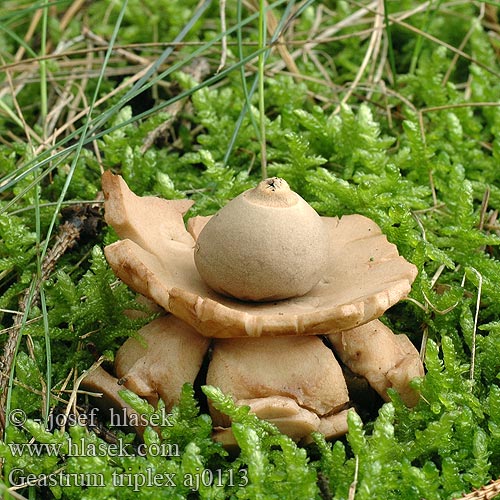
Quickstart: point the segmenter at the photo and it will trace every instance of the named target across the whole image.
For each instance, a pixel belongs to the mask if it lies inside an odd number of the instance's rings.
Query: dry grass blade
[[[227,35],[224,34],[221,41],[221,59],[218,67],[217,72],[220,72],[225,66],[227,58]],[[220,12],[221,32],[224,33],[226,32],[226,0],[220,0]]]
[[[313,40],[307,41],[299,51],[292,53],[292,57],[295,58],[299,56],[302,50],[306,52],[311,50],[319,44],[323,43],[340,31],[348,27],[354,26],[358,23],[369,13],[375,8],[376,8],[379,0],[374,0],[366,6],[362,6],[359,10],[342,20],[332,26],[327,27],[324,31],[316,36]]]
[[[426,143],[426,137],[424,119],[424,114],[434,112],[442,111],[452,109],[456,109],[472,107],[500,107],[500,102],[461,102],[463,103],[450,104],[446,105],[423,108],[417,111],[418,119],[419,123],[420,131],[424,144]],[[435,201],[436,199],[434,194],[433,194]],[[483,147],[487,145],[482,144]]]
[[[388,16],[392,23],[393,22],[405,28],[410,31],[418,34],[439,45],[444,47],[455,54],[471,62],[484,69],[493,75],[500,78],[500,73],[494,70],[486,64],[479,60],[471,56],[462,50],[453,46],[446,42],[409,24],[404,21],[396,19],[394,16]]]
[[[120,55],[124,57],[124,59],[134,64],[138,64],[144,66],[150,64],[150,60],[144,57],[138,55],[126,49],[118,47],[115,47],[113,52]],[[83,36],[89,39],[93,42],[106,49],[109,47],[109,43],[105,39],[100,36],[96,34],[88,28],[83,29]]]
[[[443,79],[442,85],[445,86],[449,79],[453,70],[456,65],[460,56],[457,52],[454,56],[452,61]],[[466,45],[473,33],[476,28],[475,23],[473,23],[469,30],[464,37],[458,48],[462,52]],[[476,21],[476,22],[480,22],[483,20],[485,13],[485,4],[481,4],[480,13]]]
[[[334,114],[339,113],[342,105],[346,104],[349,99],[358,85],[373,55],[373,59],[376,61],[380,47],[380,42],[383,32],[384,8],[384,4],[383,0],[377,0],[377,9],[374,21],[374,26],[371,38],[363,60],[359,68],[355,78],[348,90],[335,110]]]
[[[356,495],[356,490],[358,481],[359,465],[359,458],[356,454],[355,459],[355,468],[353,480],[349,488],[348,499],[349,500],[354,500]]]
[[[147,135],[144,140],[140,150],[143,155],[150,147],[152,147],[155,141],[166,134],[167,130],[171,127],[188,100],[186,96],[185,98],[175,102],[164,110],[169,114],[168,120],[166,120]],[[210,73],[210,67],[208,62],[205,58],[201,58],[194,61],[185,71],[191,74],[195,82],[199,83]]]

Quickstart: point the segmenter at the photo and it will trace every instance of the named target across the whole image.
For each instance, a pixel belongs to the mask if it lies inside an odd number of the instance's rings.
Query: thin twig
[[[24,37],[24,40],[27,44],[31,40],[35,33],[39,22],[42,16],[43,9],[38,9],[34,13],[27,31]],[[26,51],[25,45],[20,45],[20,46],[14,58],[15,61],[21,61]]]
[[[8,84],[11,91],[11,98],[17,113],[18,118],[23,126],[23,131],[25,132],[27,140],[33,151],[32,139],[36,140],[38,144],[43,143],[42,139],[26,122],[23,114],[18,102],[16,94],[14,92],[14,85],[12,77],[10,72],[6,71],[5,73]],[[2,57],[2,63],[4,61]]]
[[[122,56],[128,61],[134,64],[145,65],[150,64],[150,61],[146,58],[124,49],[115,47],[113,50],[114,53]],[[109,45],[108,41],[103,38],[92,31],[88,28],[84,28],[83,33],[84,36],[89,39],[93,42],[101,45],[103,49],[108,49]]]
[[[104,356],[101,356],[89,369],[83,372],[80,376],[76,377],[76,370],[74,373],[75,379],[73,386],[67,406],[64,413],[65,417],[64,422],[67,422],[69,414],[72,409],[76,413],[76,400],[79,393],[79,389],[82,382],[87,376],[98,368],[106,359]],[[64,425],[62,430],[64,431]]]
[[[402,20],[408,17],[408,11],[406,15],[398,17],[397,13],[389,16],[390,22],[398,25],[429,40],[438,45],[445,47],[446,49],[480,67],[495,76],[500,77],[500,73],[494,70],[486,64],[444,41],[439,38],[428,33]],[[370,8],[365,6],[365,8],[376,15],[380,15],[379,11],[374,11],[370,4]],[[421,10],[423,6],[428,6],[429,2],[424,2],[426,3],[421,5],[417,8]],[[358,2],[351,0],[355,4],[359,4]]]
[[[489,200],[490,196],[490,188],[491,187],[487,186],[483,195],[483,197],[481,205],[480,218],[478,226],[479,230],[483,230],[485,222],[486,214],[488,207]]]
[[[352,482],[349,488],[348,499],[349,500],[354,500],[355,498],[357,484],[358,480],[359,466],[359,458],[357,454],[355,457],[355,466],[354,477]]]
[[[476,28],[476,22],[480,22],[483,18],[485,12],[484,3],[480,3],[480,13],[478,17],[472,21],[472,25],[464,37],[458,48],[459,50],[463,51],[470,38],[474,32]],[[458,53],[453,56],[452,61],[449,66],[447,71],[443,78],[442,84],[443,88],[447,83],[451,75],[452,71],[456,64],[459,58],[459,54]]]
[[[487,102],[464,102],[445,105],[435,106],[431,107],[421,108],[419,112],[423,114],[426,113],[445,110],[472,107],[500,107],[500,102],[491,102],[485,101]]]
[[[496,497],[500,494],[500,479],[495,480],[497,481],[492,481],[491,483],[480,488],[462,497],[455,499],[458,500],[490,500]]]
[[[4,485],[0,483],[0,492],[3,492],[2,491],[10,497],[11,497],[18,500],[29,500],[24,496],[16,492],[15,489],[19,487],[12,487],[8,488]],[[6,498],[8,497],[3,497]]]
[[[144,154],[154,143],[157,139],[165,135],[168,130],[176,119],[188,101],[188,96],[182,99],[173,103],[164,110],[169,116],[167,120],[166,120],[153,130],[147,134],[140,149],[141,153]],[[201,83],[204,78],[210,73],[210,67],[208,61],[204,58],[193,60],[193,63],[182,70],[191,75],[196,83]]]
[[[495,76],[500,78],[500,73],[494,70],[486,64],[474,58],[468,54],[459,49],[428,33],[422,31],[407,23],[403,21],[400,21],[391,16],[390,17],[391,21],[393,21],[397,24],[403,27],[412,32],[417,33],[428,39],[436,44],[444,47],[450,51],[478,66]]]
[[[474,382],[475,370],[476,344],[476,339],[478,320],[482,289],[483,276],[474,268],[473,267],[469,268],[475,273],[478,278],[478,284],[476,304],[476,309],[475,311],[473,329],[471,343],[471,356],[470,377],[471,382]]]

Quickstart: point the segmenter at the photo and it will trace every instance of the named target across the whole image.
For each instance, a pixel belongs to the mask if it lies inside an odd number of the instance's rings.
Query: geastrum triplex
[[[338,356],[345,368],[365,379],[387,401],[387,388],[395,388],[409,407],[415,404],[419,395],[408,385],[412,378],[424,375],[418,351],[404,334],[396,335],[378,319],[386,310],[408,294],[417,269],[400,256],[375,223],[363,216],[321,217],[280,178],[267,179],[234,199],[212,217],[193,217],[185,227],[183,217],[193,202],[136,196],[121,178],[106,171],[103,176],[106,220],[122,239],[104,249],[107,259],[117,276],[134,290],[150,299],[168,313],[139,330],[144,343],[130,337],[117,352],[114,376],[98,368],[83,383],[89,388],[103,393],[114,407],[119,406],[118,390],[124,386],[156,405],[161,397],[169,410],[178,400],[183,383],[194,383],[206,354],[211,356],[205,383],[217,387],[262,418],[270,421],[294,439],[306,441],[312,431],[321,431],[328,439],[345,434],[350,397]],[[234,443],[228,418],[210,406],[215,438],[229,445]]]

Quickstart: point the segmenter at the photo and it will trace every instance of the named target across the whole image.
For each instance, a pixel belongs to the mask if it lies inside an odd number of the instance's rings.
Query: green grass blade
[[[417,66],[424,39],[420,34],[417,37],[414,51],[412,55],[409,72],[410,74],[414,74]],[[423,24],[423,31],[427,32],[436,12],[438,11],[441,4],[443,0],[438,0],[437,5],[432,9],[432,1],[430,2],[429,7],[425,12],[425,16]]]
[[[264,50],[266,47],[266,13],[264,0],[259,0],[259,49],[262,50],[259,55],[258,62],[258,78],[259,114],[260,136],[261,164],[261,173],[262,179],[267,178],[267,156],[266,143],[265,100],[264,87],[265,65]]]
[[[244,118],[249,111],[251,106],[251,100],[257,88],[260,75],[256,74],[249,92],[244,81],[244,73],[242,73],[242,85],[244,86],[245,98],[245,104],[240,113],[226,151],[223,162],[227,165],[232,151],[243,122]],[[290,13],[295,2],[291,1],[287,5],[278,25],[275,33],[272,37],[269,45],[272,46],[274,42],[278,39],[286,23],[289,19]],[[256,136],[260,142],[260,129],[252,114],[249,115],[256,131]],[[270,55],[270,50],[265,47],[265,60],[267,60]],[[311,3],[314,0],[308,0],[307,4]],[[238,23],[242,22],[238,16]],[[244,67],[242,66],[240,71],[244,71]],[[242,58],[241,51],[240,52],[240,59]],[[301,12],[302,8],[297,10]],[[237,33],[241,33],[240,29]],[[298,12],[294,14],[297,16]],[[274,3],[271,7],[275,5]]]
[[[396,67],[394,50],[392,38],[392,32],[388,9],[388,4],[387,0],[384,0],[384,19],[387,37],[388,45],[388,51],[389,61],[391,69],[393,76],[393,83],[395,87],[397,84],[397,72]]]

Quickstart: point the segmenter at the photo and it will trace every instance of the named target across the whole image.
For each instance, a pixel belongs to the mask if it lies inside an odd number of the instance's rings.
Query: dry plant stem
[[[308,52],[318,45],[322,43],[327,39],[345,28],[351,26],[361,19],[374,8],[376,7],[378,0],[375,0],[367,6],[362,8],[333,26],[328,27],[322,34],[318,34],[314,39],[306,43],[303,48],[296,51],[291,55],[294,59],[299,56],[301,51]]]
[[[79,84],[76,84],[77,90],[78,88],[76,95],[73,96],[73,101],[70,107],[65,121],[70,123],[74,123],[74,118],[79,108],[81,102],[84,101],[84,107],[88,107],[88,103],[85,94],[85,90],[87,85],[89,81],[89,76],[86,75],[80,82]],[[90,74],[94,59],[94,53],[91,49],[87,54],[85,59],[85,63],[86,73]],[[89,49],[93,48],[90,42],[91,41],[87,41],[87,46]]]
[[[318,82],[324,85],[326,84],[327,88],[332,89],[334,98],[336,98],[336,94],[339,93],[339,89],[336,85],[332,80],[329,74],[327,69],[322,65],[318,57],[314,51],[311,51],[308,55],[311,60],[323,77],[325,81],[321,81],[317,78]],[[326,102],[330,101],[322,96],[318,95],[315,98],[320,101],[322,100]],[[300,77],[296,77],[296,81],[303,79],[301,74]],[[324,53],[324,56],[328,58],[330,56]]]
[[[455,54],[446,73],[443,78],[442,84],[443,88],[447,83],[450,77],[454,67],[455,67],[459,57],[459,54]],[[475,22],[473,22],[472,25],[464,37],[458,48],[462,52],[473,33],[476,28]],[[485,11],[485,4],[481,2],[480,7],[480,11],[479,16],[475,19],[480,23],[484,17]]]
[[[477,330],[479,311],[481,299],[482,287],[483,277],[475,268],[471,267],[471,270],[475,273],[478,278],[478,286],[476,304],[476,309],[474,317],[474,324],[473,324],[471,356],[470,373],[469,379],[474,382],[475,369],[476,347],[476,340]]]
[[[89,71],[83,68],[83,64],[82,60],[78,60],[62,59],[63,56],[53,53],[51,58],[46,58],[40,57],[36,62],[51,59],[58,59],[58,65],[59,71],[50,74],[53,81],[66,82],[68,76],[73,76],[82,78],[86,77],[96,79],[102,74],[102,60],[96,60],[94,64],[95,68]],[[138,71],[142,70],[143,65],[137,64],[128,64],[121,67],[112,67],[112,64],[121,64],[123,61],[123,57],[118,55],[110,57],[109,62],[110,66],[105,69],[105,76],[109,78],[117,76],[126,76],[133,75]],[[15,79],[16,86],[16,93],[20,93],[26,84],[35,83],[39,83],[40,81],[37,71],[27,71],[34,67],[38,67],[38,64],[30,66],[24,64],[22,68],[28,68],[24,74],[22,74]],[[104,48],[100,48],[96,51],[91,48],[84,52],[104,52]],[[4,94],[6,86],[4,82],[0,87]],[[5,65],[10,69],[14,65]]]
[[[81,60],[72,60],[68,58],[80,55],[85,56],[90,52],[96,53],[104,51],[104,47],[90,47],[72,50],[66,50],[70,47],[83,41],[83,35],[78,35],[67,41],[63,46],[59,46],[54,52],[34,58],[27,58],[23,60],[10,63],[5,63],[0,66],[0,73],[9,69],[15,69],[18,71],[25,71],[30,69],[41,61],[61,59],[67,56],[68,60],[64,60],[59,63],[61,67],[72,67],[81,65]],[[196,47],[203,45],[203,42],[193,42],[186,41],[182,42],[157,42],[114,45],[115,54],[118,49],[127,51],[127,49],[135,49],[137,50],[149,48],[156,48],[163,49],[166,47],[183,47],[187,46]],[[249,42],[244,45],[251,46],[255,46],[255,42]],[[237,42],[232,42],[227,44],[236,46]],[[134,52],[127,52],[139,58]],[[145,58],[148,64],[152,61],[147,58]]]
[[[24,38],[24,40],[27,44],[30,41],[34,34],[42,16],[42,9],[38,9],[34,14],[31,21],[30,25]],[[15,61],[20,61],[23,57],[26,51],[25,47],[21,45],[18,50],[15,57]]]
[[[479,489],[472,492],[462,497],[455,499],[458,500],[489,500],[494,498],[500,495],[500,479],[497,479],[489,484],[484,486]]]
[[[143,155],[153,144],[156,140],[165,135],[167,131],[171,126],[188,101],[188,97],[175,102],[166,108],[166,112],[170,115],[165,121],[153,130],[145,137],[140,150]],[[190,66],[183,70],[191,74],[196,83],[200,83],[210,72],[210,67],[208,62],[205,58],[196,59]]]
[[[61,117],[63,111],[67,110],[69,105],[75,100],[75,96],[70,92],[75,83],[75,77],[70,77],[62,90],[57,89],[59,97],[52,107],[47,116],[45,129],[48,136],[52,136],[54,130],[58,121]],[[55,88],[55,82],[52,82],[53,88]]]
[[[493,75],[500,78],[500,73],[494,71],[486,64],[485,64],[459,49],[430,34],[426,33],[403,21],[395,19],[394,16],[389,16],[390,21],[395,23],[407,29],[412,32],[417,33],[435,43],[446,48],[455,54],[458,55],[484,69]]]
[[[382,79],[384,70],[387,64],[389,44],[387,37],[380,37],[380,39],[383,44],[381,55],[379,59],[378,66],[376,66],[374,61],[371,73],[369,79],[372,84],[377,86],[380,85],[381,87],[385,86],[385,82]],[[366,97],[371,98],[371,93]],[[390,113],[388,110],[388,116]]]
[[[15,330],[15,325],[0,330],[0,335],[7,334],[9,334],[14,328]],[[29,325],[37,322],[41,320],[41,316],[25,321],[25,325]],[[20,311],[2,310],[2,312],[13,314],[18,316],[22,316],[24,314]],[[0,373],[0,378],[1,376],[1,371]]]
[[[14,86],[13,82],[12,77],[9,71],[6,71],[6,78],[8,82],[9,87],[11,91],[12,101],[16,110],[19,119],[23,125],[23,129],[26,133],[28,144],[29,142],[33,150],[32,139],[36,140],[38,144],[43,143],[42,138],[25,122],[24,116],[20,107],[17,100],[16,95],[14,91]],[[3,59],[2,57],[2,62],[4,62]]]
[[[74,379],[75,368],[71,368],[69,372],[58,391],[57,395],[54,397],[61,398],[62,400],[62,395],[64,392],[68,392],[67,387],[73,376]],[[55,387],[52,388],[55,389]]]
[[[225,66],[227,58],[227,36],[224,34],[221,40],[221,58],[220,63],[217,69],[217,73],[221,71]],[[221,32],[226,33],[226,0],[220,0],[220,10]]]
[[[126,87],[131,86],[143,76],[149,69],[151,65],[147,67],[138,72],[128,79],[125,80],[118,86],[106,95],[97,100],[94,104],[94,108],[96,108],[101,104],[120,92]],[[53,135],[46,140],[49,142],[54,141],[67,130],[73,126],[79,120],[89,113],[89,106],[87,106],[82,110],[76,114],[72,120],[65,123],[65,124],[55,131]],[[37,153],[41,152],[42,148]]]
[[[425,126],[423,117],[425,113],[447,110],[452,109],[456,109],[470,107],[500,107],[500,102],[463,102],[454,104],[431,107],[423,108],[417,111],[420,131],[424,146],[426,145],[426,141]],[[437,198],[435,194],[435,190],[432,182],[431,181],[432,192],[433,194],[434,206],[437,206]],[[432,172],[430,172],[429,175],[432,181]],[[483,148],[486,145],[482,144]]]
[[[367,51],[354,80],[349,89],[333,113],[338,114],[341,108],[349,99],[358,85],[369,63],[372,58],[372,54],[374,54],[373,59],[376,60],[380,46],[380,41],[383,32],[384,8],[383,0],[377,0],[377,15],[375,16],[374,27]]]
[[[485,222],[486,214],[490,197],[490,187],[488,186],[485,191],[483,195],[482,204],[481,202],[480,220],[478,225],[478,229],[483,230]]]
[[[147,65],[151,62],[146,58],[139,56],[134,53],[124,49],[116,48],[114,52],[124,57],[128,61],[134,64]],[[97,43],[107,49],[109,44],[105,39],[91,31],[88,27],[83,30],[83,35],[95,43]]]
[[[4,491],[6,494],[8,491],[8,496],[18,500],[26,500],[25,496],[19,494],[15,491],[16,487],[7,488],[6,486],[0,485],[0,492]],[[9,497],[4,497],[7,498]]]
[[[27,497],[21,495],[16,493],[16,490],[20,490],[31,487],[36,486],[42,487],[43,483],[43,478],[39,478],[32,482],[26,481],[21,483],[21,481],[17,484],[8,488],[8,494],[13,497],[24,500],[28,500]],[[65,465],[53,471],[54,477],[61,473],[65,470]]]
[[[352,482],[349,488],[348,499],[349,500],[354,500],[355,498],[357,483],[358,479],[359,463],[359,458],[357,454],[355,457],[355,466],[354,477]]]
[[[318,45],[336,40],[340,40],[345,38],[360,37],[364,37],[373,32],[373,28],[368,29],[336,37],[334,35],[345,28],[352,27],[359,24],[365,24],[370,20],[364,20],[365,14],[373,13],[378,4],[378,0],[374,0],[369,4],[365,6],[360,5],[360,9],[332,26],[329,19],[326,23],[326,29],[321,33],[316,33],[304,42],[300,42],[303,48],[295,50],[291,55],[292,59],[300,58],[301,53],[308,54]],[[393,17],[399,21],[405,19],[425,10],[428,6],[430,2],[426,2],[410,11],[406,11],[398,15],[394,14]],[[285,63],[279,63],[275,65],[276,71],[283,69]]]
[[[322,43],[330,41],[331,37],[346,27],[351,27],[362,22],[367,13],[372,13],[378,17],[383,16],[383,11],[377,8],[379,1],[376,0],[365,6],[353,1],[354,4],[358,4],[360,8],[355,13],[332,26],[330,25],[321,33],[319,33],[312,39],[303,44],[302,48],[295,51],[291,54],[292,59],[299,57],[301,53],[308,54],[316,46]],[[437,44],[445,47],[457,56],[462,57],[480,66],[495,75],[500,76],[489,68],[484,64],[476,60],[459,48],[458,49],[429,34],[424,32],[403,21],[421,12],[428,8],[430,2],[425,2],[414,9],[389,16],[390,22],[401,26],[428,39]],[[347,37],[357,36],[361,36],[373,30],[365,30],[361,33],[347,35]],[[283,68],[286,64],[282,63],[275,65],[274,70],[277,71]],[[380,21],[383,29],[383,20]]]
[[[96,107],[103,103],[127,87],[132,85],[144,75],[148,71],[152,64],[149,60],[136,55],[129,51],[117,49],[115,52],[123,58],[140,65],[141,67],[136,69],[130,78],[125,80],[108,94],[98,99],[94,105]],[[13,82],[16,81],[17,85],[12,84],[4,87],[0,91],[0,99],[8,95],[14,97],[32,80],[38,80],[35,76],[37,74],[39,61],[61,55],[53,53],[45,57],[33,59],[32,62],[23,73],[19,74],[15,80],[8,76]],[[64,132],[73,127],[76,122],[87,115],[89,110],[88,106],[82,110],[70,119],[66,120],[64,124],[45,140],[47,144],[54,143]],[[85,34],[89,40],[91,40],[102,45],[103,49],[109,47],[106,41],[87,30]],[[33,132],[33,137],[40,146],[34,153],[38,155],[46,146],[41,139]],[[84,83],[88,80],[90,73],[87,66],[87,70],[84,74]],[[126,75],[130,73],[130,69],[127,69]],[[83,52],[88,55],[89,49]]]
[[[79,11],[85,4],[87,0],[75,0],[67,10],[63,16],[61,20],[60,27],[61,31],[67,28],[69,24]]]
[[[65,423],[67,420],[70,412],[72,408],[76,414],[76,401],[78,394],[80,386],[84,378],[90,373],[97,369],[105,360],[105,358],[101,356],[89,369],[76,378],[66,409],[64,413],[65,417]],[[73,375],[76,377],[76,370]],[[62,430],[65,431],[65,425]]]
[[[377,84],[377,78],[381,78],[382,73],[384,69],[386,60],[387,59],[386,54],[388,47],[387,36],[383,37],[383,33],[385,32],[383,21],[381,25],[379,21],[375,21],[372,36],[378,31],[380,31],[380,35],[376,37],[374,50],[373,51],[371,67],[368,76],[368,83]],[[378,11],[381,11],[384,16],[385,10],[384,0],[379,0]],[[381,47],[385,47],[385,51],[381,51]],[[379,59],[379,54],[381,55]]]
[[[2,436],[6,426],[5,413],[5,406],[7,397],[10,375],[15,357],[25,311],[30,303],[31,288],[27,288],[19,302],[20,306],[20,314],[15,316],[13,326],[10,332],[4,347],[4,352],[0,362],[0,429]]]
[[[460,56],[484,69],[495,76],[500,77],[500,74],[494,71],[486,64],[485,64],[459,49],[430,34],[423,31],[403,21],[413,15],[426,9],[431,2],[426,2],[411,11],[406,12],[399,16],[395,14],[390,15],[389,18],[390,22],[396,24],[437,44],[444,47],[459,56]],[[374,13],[376,15],[380,15],[377,11],[373,11],[372,3],[364,9]],[[353,0],[353,4],[362,5]]]

